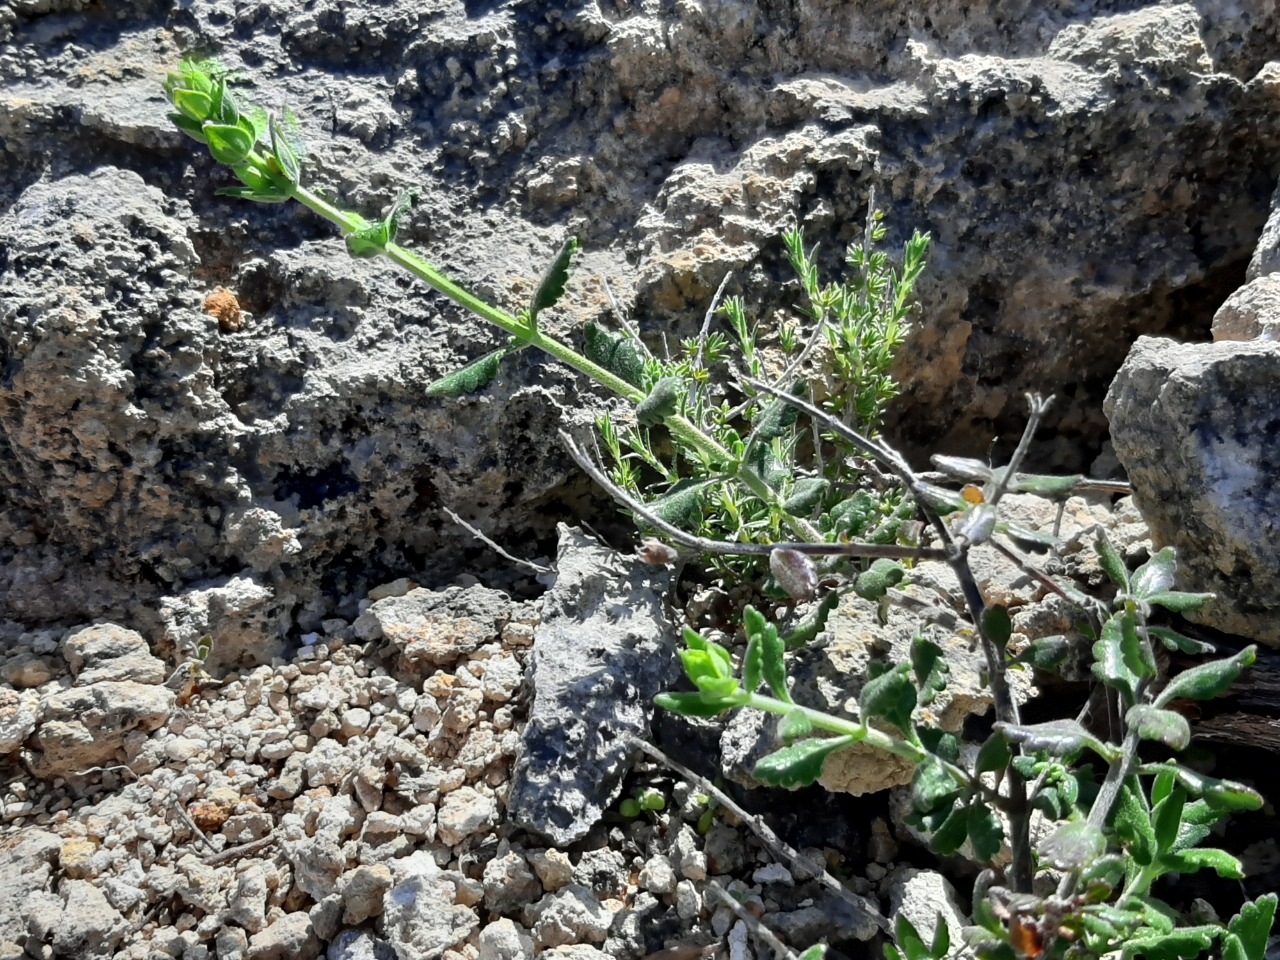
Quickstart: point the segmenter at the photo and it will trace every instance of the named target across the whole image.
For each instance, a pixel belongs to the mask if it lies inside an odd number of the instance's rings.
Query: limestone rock
[[[90,767],[113,762],[127,735],[134,730],[149,732],[162,726],[174,705],[174,693],[161,686],[125,681],[104,681],[85,687],[74,687],[47,695],[41,699],[39,725],[31,741],[30,765],[41,778],[73,775]]]
[[[33,693],[0,688],[0,756],[12,753],[20,749],[25,740],[34,730],[38,722],[39,706],[38,697]]]
[[[510,820],[563,846],[583,837],[617,795],[631,755],[628,735],[647,737],[654,696],[677,677],[674,631],[663,608],[670,572],[618,554],[580,531],[561,524],[555,583],[543,600],[542,623],[537,629],[530,673],[534,697],[507,801]]]
[[[895,924],[899,915],[910,921],[926,944],[932,944],[938,922],[947,924],[952,950],[948,955],[963,960],[973,957],[973,952],[964,946],[963,929],[969,922],[964,911],[960,907],[955,889],[947,879],[937,872],[906,867],[895,870],[889,879],[890,899],[890,922]]]
[[[167,597],[160,602],[160,616],[165,626],[165,637],[185,660],[195,656],[198,644],[204,636],[213,636],[215,641],[205,662],[205,670],[217,677],[229,669],[266,663],[283,651],[279,620],[282,610],[271,589],[259,582],[255,576],[236,576],[200,584],[181,594]]]
[[[310,918],[306,912],[293,912],[285,915],[249,938],[248,955],[249,960],[313,960],[321,954],[322,946],[314,932]]]
[[[480,923],[476,915],[470,908],[456,903],[457,895],[455,884],[444,876],[428,853],[420,851],[408,857],[397,859],[390,864],[396,882],[384,895],[383,923],[386,936],[400,960],[436,960],[449,948],[464,941]]]
[[[1106,400],[1116,452],[1132,480],[1134,500],[1150,528],[1154,547],[1174,546],[1178,557],[1177,589],[1214,592],[1217,599],[1188,618],[1221,630],[1272,645],[1280,645],[1280,451],[1273,439],[1280,406],[1274,387],[1280,376],[1280,343],[1262,340],[1183,344],[1160,338],[1142,338],[1134,345]]]
[[[42,891],[50,881],[62,843],[56,834],[28,827],[0,841],[0,942],[20,942],[26,934],[27,922],[22,903],[32,891]]]
[[[1246,341],[1261,337],[1268,340],[1280,340],[1280,272],[1273,272],[1255,278],[1240,288],[1227,299],[1214,316],[1212,331],[1214,341],[1229,340]]]
[[[64,643],[63,652],[79,687],[102,681],[130,681],[145,684],[158,684],[164,682],[166,671],[164,662],[151,654],[148,644],[141,634],[109,623],[86,628],[68,636]]]

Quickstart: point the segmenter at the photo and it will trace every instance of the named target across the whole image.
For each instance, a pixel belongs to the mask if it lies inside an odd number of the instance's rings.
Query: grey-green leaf
[[[554,259],[545,272],[529,305],[529,315],[532,323],[536,325],[537,316],[542,310],[551,308],[556,304],[563,294],[568,280],[571,261],[580,249],[580,244],[576,237],[571,236],[566,238]]]
[[[1012,742],[1020,743],[1030,751],[1045,751],[1054,756],[1065,757],[1074,754],[1087,747],[1109,761],[1117,756],[1116,748],[1103,743],[1074,719],[1062,719],[1043,723],[1018,725],[1001,722],[996,723],[994,728]]]
[[[588,359],[636,387],[644,387],[645,361],[636,344],[624,336],[613,333],[594,323],[589,323],[584,330],[584,353]]]
[[[1126,720],[1130,727],[1135,730],[1141,739],[1158,741],[1177,751],[1185,749],[1189,744],[1191,732],[1187,719],[1176,712],[1144,704],[1137,704],[1129,709],[1126,715]]]
[[[1239,960],[1264,960],[1269,935],[1273,925],[1279,899],[1275,893],[1269,893],[1243,906],[1238,914],[1232,918],[1228,925],[1228,930],[1238,939],[1243,956]]]
[[[1173,547],[1165,547],[1153,556],[1134,573],[1131,579],[1130,591],[1135,598],[1148,601],[1151,596],[1168,591],[1173,587],[1176,576],[1176,555]]]
[[[517,349],[516,344],[509,345],[490,352],[459,369],[435,381],[425,389],[424,395],[431,397],[459,397],[475,393],[492,381],[498,372],[501,360]]]
[[[1255,645],[1250,645],[1232,656],[1196,666],[1175,676],[1162,691],[1156,701],[1156,706],[1163,706],[1177,699],[1209,700],[1224,693],[1236,679],[1243,668],[1252,665],[1257,660],[1257,649]]]
[[[879,718],[897,727],[905,733],[910,728],[910,719],[917,702],[917,692],[909,677],[909,667],[905,664],[899,664],[867,682],[859,696],[859,704],[863,722],[873,718]]]
[[[679,402],[686,388],[682,378],[674,376],[660,378],[650,391],[648,396],[636,406],[635,413],[637,422],[643,426],[657,426],[678,412]]]
[[[1103,528],[1099,526],[1096,530],[1095,539],[1095,548],[1098,554],[1101,567],[1104,571],[1123,591],[1128,592],[1130,587],[1129,574],[1123,559],[1109,540]]]
[[[862,599],[874,601],[882,599],[890,588],[897,585],[905,577],[905,571],[897,561],[881,558],[874,561],[867,570],[859,574],[855,582],[854,591]]]
[[[853,735],[847,735],[838,737],[806,740],[783,748],[761,759],[753,770],[753,777],[769,785],[789,789],[811,785],[819,779],[826,760],[831,754],[857,741]]]

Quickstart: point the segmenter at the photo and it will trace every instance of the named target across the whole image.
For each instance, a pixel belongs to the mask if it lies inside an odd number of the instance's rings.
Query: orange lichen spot
[[[240,331],[245,325],[245,319],[235,294],[224,288],[218,287],[206,296],[203,307],[203,312],[217,319],[220,330],[225,333],[232,333]]]

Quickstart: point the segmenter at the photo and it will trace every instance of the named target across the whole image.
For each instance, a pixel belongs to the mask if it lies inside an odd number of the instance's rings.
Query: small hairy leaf
[[[1130,584],[1128,571],[1122,557],[1111,543],[1102,527],[1098,526],[1095,532],[1095,548],[1098,554],[1100,564],[1105,573],[1125,592],[1129,592]]]
[[[1264,960],[1268,938],[1273,925],[1278,899],[1277,894],[1271,893],[1243,905],[1240,911],[1228,924],[1228,929],[1239,941],[1240,956],[1237,960]]]
[[[1187,960],[1198,957],[1212,945],[1221,929],[1215,926],[1179,928],[1169,933],[1153,936],[1130,938],[1124,945],[1121,957],[1125,960],[1142,955],[1150,960]]]
[[[1113,615],[1104,623],[1100,639],[1092,645],[1095,659],[1092,670],[1099,680],[1120,692],[1127,707],[1133,703],[1139,682],[1139,678],[1130,667],[1124,652],[1124,622],[1126,614],[1122,612]]]
[[[1200,609],[1215,596],[1211,593],[1198,593],[1169,590],[1155,593],[1144,598],[1148,604],[1159,606],[1174,612],[1183,613]]]
[[[820,778],[827,756],[855,742],[857,738],[851,735],[837,737],[805,740],[783,748],[761,759],[753,769],[753,777],[769,785],[791,789],[811,785]]]
[[[1066,499],[1071,496],[1082,479],[1082,475],[1055,476],[1049,475],[1017,474],[1009,487],[1014,491],[1030,493],[1054,500]]]
[[[982,620],[984,633],[996,646],[1001,652],[1005,649],[1012,634],[1012,624],[1006,607],[1002,605],[993,605],[985,608],[982,614]]]
[[[1100,884],[1113,889],[1120,887],[1125,879],[1125,858],[1117,854],[1113,854],[1100,857],[1087,866],[1081,874],[1081,884],[1087,887],[1092,884]]]
[[[879,718],[897,727],[905,733],[909,730],[911,716],[917,701],[916,690],[909,677],[909,667],[905,664],[899,664],[865,684],[859,696],[859,704],[863,723],[872,718]]]
[[[1141,739],[1158,741],[1178,751],[1185,749],[1189,743],[1191,734],[1189,722],[1181,715],[1176,712],[1142,704],[1138,704],[1130,708],[1126,716],[1127,723],[1135,730]]]
[[[1175,849],[1182,825],[1182,818],[1187,796],[1184,789],[1178,785],[1167,796],[1155,803],[1152,815],[1152,820],[1157,850],[1161,852],[1167,852]]]
[[[1250,645],[1232,656],[1196,666],[1177,675],[1168,683],[1155,702],[1157,706],[1164,706],[1176,699],[1208,700],[1223,694],[1234,682],[1243,668],[1257,661],[1256,645]]]
[[[905,571],[897,561],[881,558],[874,561],[867,570],[859,574],[855,581],[854,592],[864,600],[877,601],[884,597],[888,590],[899,583],[905,577]]]
[[[825,628],[828,617],[838,603],[840,595],[837,591],[833,591],[826,595],[813,612],[807,615],[797,627],[783,637],[783,642],[786,649],[791,650],[796,649],[812,641]]]
[[[941,646],[918,635],[912,641],[910,652],[911,661],[920,704],[927,704],[933,701],[939,692],[945,689],[950,668]]]
[[[1263,800],[1260,794],[1245,785],[1232,781],[1211,777],[1177,764],[1171,764],[1170,767],[1178,781],[1191,795],[1202,798],[1210,808],[1219,814],[1244,810],[1256,810],[1261,808]]]
[[[1156,839],[1150,812],[1147,808],[1135,778],[1130,778],[1121,791],[1117,800],[1114,815],[1114,830],[1127,847],[1138,864],[1146,867],[1152,863],[1156,854]]]
[[[670,493],[648,504],[649,508],[658,516],[665,521],[683,529],[694,529],[701,521],[703,513],[703,500],[706,488],[717,481],[684,481],[672,488]]]
[[[1106,841],[1101,831],[1083,820],[1062,824],[1040,842],[1038,851],[1041,861],[1059,870],[1077,870],[1086,867],[1106,852]]]
[[[1030,642],[1027,646],[1011,663],[1018,664],[1027,664],[1038,670],[1049,672],[1054,671],[1068,660],[1071,648],[1068,639],[1061,634],[1037,638]]]
[[[1131,579],[1130,593],[1137,599],[1149,600],[1151,596],[1170,590],[1173,586],[1176,578],[1176,556],[1174,548],[1166,546],[1153,556],[1134,573]]]
[[[493,380],[497,374],[502,360],[516,349],[513,344],[508,345],[488,353],[458,370],[431,383],[424,391],[424,396],[435,397],[459,397],[476,393]]]
[[[1220,877],[1239,880],[1244,878],[1243,866],[1237,858],[1223,850],[1208,848],[1193,848],[1165,854],[1160,858],[1160,863],[1167,871],[1182,874],[1190,874],[1205,868],[1213,869]]]
[[[1212,644],[1190,638],[1167,627],[1155,626],[1148,626],[1146,629],[1149,636],[1159,639],[1167,649],[1195,655],[1214,653],[1215,648]]]
[[[674,376],[660,378],[650,391],[648,396],[635,407],[636,421],[643,426],[656,426],[662,423],[668,418],[677,414],[681,397],[685,391],[685,384],[682,378]]]
[[[297,140],[289,135],[282,123],[273,116],[269,120],[269,128],[273,155],[278,170],[292,186],[297,186],[301,177],[300,155],[295,145]]]
[[[1001,722],[995,724],[995,729],[1003,734],[1009,741],[1023,744],[1029,751],[1044,751],[1059,757],[1068,757],[1087,747],[1109,761],[1117,756],[1117,749],[1104,743],[1090,733],[1075,719],[1063,719],[1035,724],[1018,725]]]
[[[969,815],[968,808],[963,805],[957,805],[928,840],[931,851],[940,856],[952,856],[963,846],[968,834]]]
[[[798,410],[780,399],[775,398],[764,403],[758,415],[753,422],[749,442],[767,446],[775,439],[788,437],[798,418]]]
[[[936,759],[928,758],[916,766],[911,783],[911,792],[913,808],[919,813],[924,814],[933,812],[945,804],[949,810],[954,798],[959,794],[960,788],[951,775]]]
[[[975,763],[975,773],[979,774],[1004,770],[1008,764],[1011,757],[1011,753],[1006,738],[997,730],[991,734],[983,744],[978,753]]]
[[[1003,828],[999,818],[994,811],[979,801],[975,801],[969,808],[967,829],[975,857],[979,861],[985,863],[992,861],[1000,851],[1004,837]]]
[[[584,330],[584,353],[588,359],[636,387],[643,387],[645,364],[643,356],[637,346],[629,338],[613,333],[594,323],[589,323]]]
[[[823,944],[815,944],[804,951],[798,956],[797,960],[821,960],[825,959],[827,947]]]
[[[783,507],[790,515],[803,517],[809,516],[821,502],[829,486],[828,481],[818,477],[810,477],[797,480],[791,494],[783,503]]]
[[[759,638],[761,675],[773,696],[789,704],[791,700],[787,687],[784,655],[786,647],[779,637],[776,626],[768,621],[758,610],[749,605],[744,610],[744,624],[750,641]],[[750,692],[755,692],[754,686]]]
[[[537,315],[543,310],[552,308],[563,294],[569,277],[569,270],[572,259],[580,249],[580,244],[576,237],[570,236],[565,239],[555,257],[545,272],[529,306],[530,321],[536,326]]]
[[[897,946],[904,954],[907,960],[930,960],[930,952],[914,926],[904,914],[899,913],[895,923],[894,936]]]
[[[783,740],[788,743],[800,738],[808,736],[812,733],[813,727],[809,718],[805,712],[799,709],[795,709],[782,716],[778,728],[778,736]]]

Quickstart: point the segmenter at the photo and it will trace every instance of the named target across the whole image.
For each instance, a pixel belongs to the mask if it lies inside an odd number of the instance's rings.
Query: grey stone
[[[1272,645],[1280,644],[1280,450],[1274,441],[1275,424],[1280,417],[1280,400],[1273,386],[1280,380],[1280,343],[1261,340],[1187,344],[1156,338],[1142,338],[1134,345],[1106,400],[1115,448],[1132,481],[1134,501],[1149,526],[1154,547],[1175,546],[1178,560],[1177,589],[1214,592],[1216,600],[1187,616],[1194,621]]]
[[[61,884],[59,894],[63,902],[63,907],[50,941],[55,955],[93,960],[111,958],[130,927],[125,919],[109,902],[103,892],[87,880],[68,880]]]
[[[37,687],[53,679],[57,675],[48,659],[29,652],[24,652],[6,661],[0,673],[0,679],[19,690]]]
[[[938,872],[905,867],[893,871],[889,881],[890,923],[895,924],[900,916],[911,922],[926,944],[932,944],[939,921],[947,925],[952,950],[947,956],[963,959],[974,957],[973,951],[966,946],[962,931],[969,922],[964,911],[960,908],[956,892],[951,883]]]
[[[407,857],[393,860],[390,864],[395,882],[384,896],[383,925],[385,935],[400,960],[435,960],[448,949],[466,940],[479,925],[479,919],[471,909],[456,903],[457,894],[455,884],[446,878],[427,851],[419,851]]]
[[[391,945],[368,931],[347,929],[339,932],[330,944],[326,956],[326,960],[397,960],[396,952]]]
[[[166,640],[174,646],[183,660],[196,656],[198,644],[206,635],[216,638],[205,661],[205,669],[214,676],[220,676],[227,670],[266,663],[283,652],[281,633],[282,606],[276,602],[273,590],[261,583],[255,574],[203,582],[180,594],[163,598],[159,606]]]
[[[249,940],[248,953],[249,960],[316,960],[323,948],[313,929],[310,917],[306,912],[294,912],[286,914],[259,932],[252,935]]]
[[[583,837],[617,795],[632,752],[628,736],[646,737],[653,710],[652,697],[676,678],[675,635],[662,603],[669,585],[670,572],[615,553],[580,531],[561,524],[556,580],[544,598],[529,675],[535,693],[507,801],[510,820],[563,846]]]
[[[9,689],[0,688],[0,755],[10,754],[20,749],[26,739],[34,730],[37,724],[39,709],[39,700],[34,692],[20,692]]]
[[[1276,189],[1271,198],[1270,213],[1263,228],[1247,270],[1246,279],[1251,281],[1280,271],[1280,184],[1277,184]],[[1280,79],[1275,76],[1274,64],[1272,80]]]
[[[168,719],[174,703],[174,692],[163,687],[127,681],[105,681],[86,687],[74,687],[47,695],[41,699],[39,726],[31,738],[29,760],[33,772],[43,778],[74,775],[91,767],[112,762],[131,731],[149,732],[158,728]]]
[[[500,914],[516,912],[527,904],[541,897],[543,893],[542,886],[524,858],[512,851],[504,856],[495,857],[485,865],[483,874],[485,906],[492,912]]]
[[[554,893],[548,895],[525,909],[525,918],[530,924],[535,944],[539,949],[583,942],[603,943],[608,933],[613,916],[591,889],[579,884],[571,884]]]
[[[68,636],[64,642],[63,653],[79,686],[85,686],[102,681],[130,681],[146,684],[158,684],[164,681],[166,673],[165,662],[152,655],[145,639],[138,632],[108,623],[104,623],[86,628]]]
[[[534,942],[525,929],[508,918],[502,918],[487,925],[480,931],[477,944],[478,952],[478,960],[523,960],[534,955]]]
[[[429,670],[435,666],[451,664],[479,647],[496,639],[511,615],[512,605],[510,598],[502,592],[478,586],[467,588],[455,587],[440,591],[417,588],[376,601],[354,623],[356,636],[364,640],[385,640],[401,653],[407,667]]]
[[[25,936],[27,921],[22,909],[24,900],[34,891],[42,891],[49,883],[62,843],[57,835],[29,826],[0,841],[0,942],[18,942]]]
[[[1250,340],[1261,337],[1272,341],[1280,339],[1280,272],[1271,272],[1253,279],[1240,288],[1227,299],[1215,314],[1212,327],[1214,341],[1229,340]]]
[[[392,873],[385,864],[359,865],[348,871],[339,879],[338,890],[341,895],[343,907],[342,922],[351,925],[358,925],[370,917],[380,915],[383,909],[383,896],[392,884]]]

